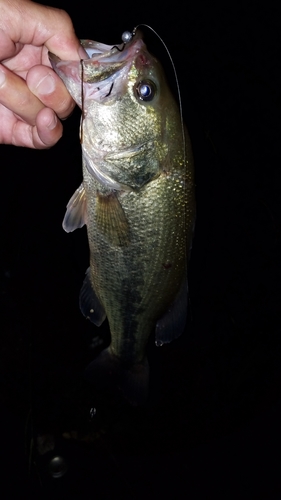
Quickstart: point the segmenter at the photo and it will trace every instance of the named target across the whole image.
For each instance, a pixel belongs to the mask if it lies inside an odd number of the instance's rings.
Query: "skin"
[[[39,149],[50,148],[62,137],[63,126],[58,118],[65,119],[72,111],[75,104],[62,82],[52,69],[48,57],[48,50],[64,60],[78,60],[86,56],[75,34],[72,23],[67,13],[61,10],[37,4],[27,0],[0,0],[0,143]]]

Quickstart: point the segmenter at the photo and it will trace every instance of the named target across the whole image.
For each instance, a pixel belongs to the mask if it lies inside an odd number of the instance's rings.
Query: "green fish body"
[[[147,50],[142,38],[138,34],[124,47],[111,47],[91,41],[82,42],[89,57],[81,63],[60,61],[50,54],[53,67],[63,80],[75,100],[83,109],[81,136],[83,157],[83,182],[69,202],[63,225],[66,231],[72,231],[86,223],[90,250],[90,265],[80,294],[80,306],[85,316],[99,326],[107,316],[111,335],[110,347],[88,367],[88,372],[94,376],[102,368],[111,375],[132,404],[144,399],[147,391],[148,369],[145,352],[149,337],[153,333],[157,346],[169,342],[180,335],[184,329],[187,305],[187,262],[192,240],[195,215],[195,207],[192,152],[188,133],[183,131],[180,113],[168,87],[160,64]]]

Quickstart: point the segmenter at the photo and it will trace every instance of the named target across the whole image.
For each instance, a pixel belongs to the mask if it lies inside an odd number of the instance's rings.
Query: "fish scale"
[[[69,232],[86,223],[90,252],[90,265],[80,295],[80,306],[84,315],[99,326],[107,315],[111,336],[111,344],[87,369],[87,374],[95,384],[99,379],[115,385],[133,405],[143,402],[147,393],[148,369],[146,358],[146,346],[150,335],[154,334],[157,345],[170,342],[184,331],[187,303],[187,260],[191,247],[195,215],[195,208],[192,152],[188,134],[183,129],[180,113],[167,85],[160,64],[147,50],[141,35],[137,33],[127,44],[116,49],[93,41],[84,41],[83,45],[93,56],[83,62],[83,73],[78,63],[72,62],[59,61],[55,56],[49,56],[54,68],[63,80],[77,103],[84,103],[84,114],[82,128],[83,182],[68,204],[63,226]],[[81,73],[84,75],[82,100],[81,96]]]

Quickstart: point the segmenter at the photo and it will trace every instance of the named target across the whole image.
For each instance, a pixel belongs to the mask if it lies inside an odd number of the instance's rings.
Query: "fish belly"
[[[174,299],[186,277],[186,248],[192,232],[186,213],[188,202],[182,176],[178,173],[169,174],[163,173],[137,191],[116,192],[114,195],[102,192],[102,187],[84,167],[84,183],[87,199],[87,224],[90,253],[90,273],[92,286],[107,315],[111,334],[110,352],[129,365],[140,362],[144,359],[146,344],[151,333],[155,331],[156,324]],[[101,196],[108,197],[105,210],[99,202]],[[120,230],[120,239],[115,234]]]

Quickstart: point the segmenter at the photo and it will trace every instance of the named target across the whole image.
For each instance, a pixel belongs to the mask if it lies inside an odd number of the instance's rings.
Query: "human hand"
[[[62,82],[52,69],[48,57],[49,50],[64,60],[77,60],[84,57],[85,53],[75,35],[71,20],[66,12],[34,3],[29,0],[0,0],[0,143],[36,148],[48,148],[55,144],[62,135],[62,125],[58,117],[62,119],[67,117],[73,109],[75,104]]]

